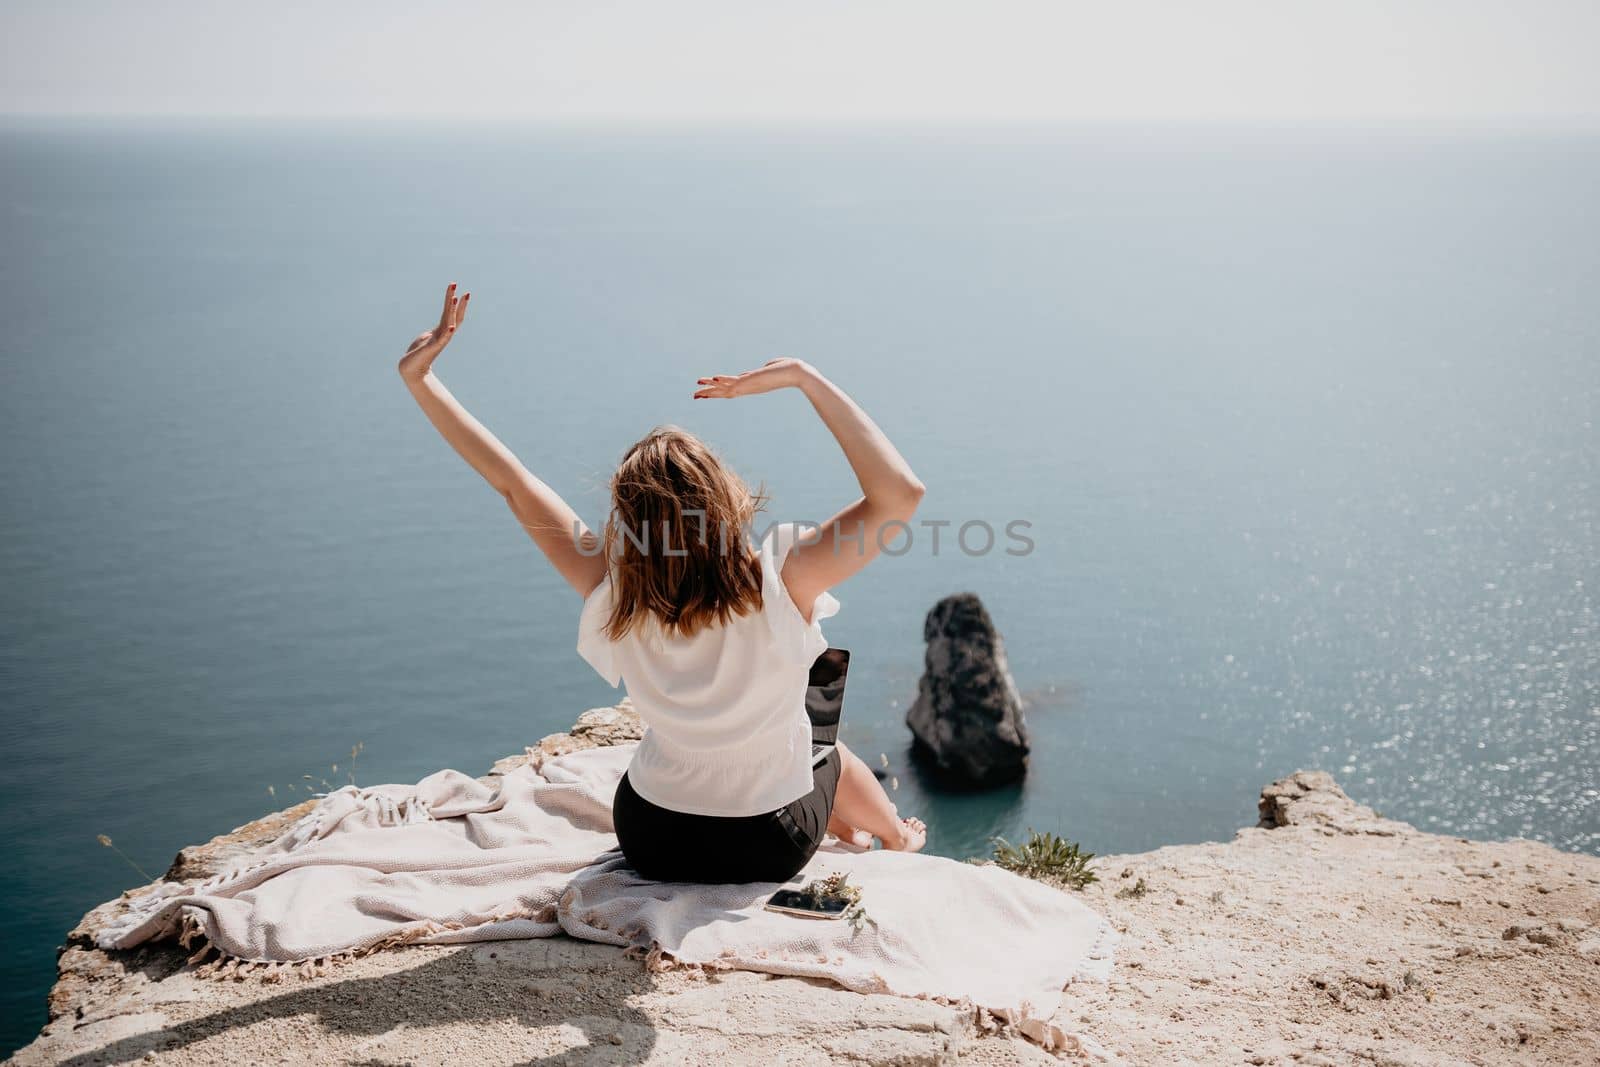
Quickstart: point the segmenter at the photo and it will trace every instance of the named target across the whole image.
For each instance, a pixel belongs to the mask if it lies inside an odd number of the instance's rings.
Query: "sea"
[[[931,823],[930,851],[964,859],[1039,830],[1103,855],[1228,837],[1253,821],[1260,787],[1299,768],[1329,770],[1356,800],[1432,831],[1600,851],[1600,539],[1600,136],[1594,130],[1431,125],[719,126],[648,127],[336,120],[8,119],[0,127],[0,557],[1,937],[2,1053],[28,1041],[42,1023],[58,944],[84,910],[165,869],[178,849],[338,785],[412,781],[445,766],[474,774],[617,697],[574,652],[578,602],[499,500],[428,427],[394,370],[409,341],[436,320],[449,281],[473,292],[470,317],[435,369],[460,400],[593,524],[604,518],[607,476],[630,443],[660,423],[691,428],[770,495],[767,520],[821,520],[858,492],[841,452],[799,394],[692,402],[695,378],[803,357],[849,391],[903,452],[929,490],[905,542],[842,586],[826,637],[853,654],[843,737],[884,772],[899,807]],[[1033,739],[1023,784],[977,795],[938,792],[911,763],[905,717],[924,664],[923,618],[941,596],[978,593],[1002,635]]]

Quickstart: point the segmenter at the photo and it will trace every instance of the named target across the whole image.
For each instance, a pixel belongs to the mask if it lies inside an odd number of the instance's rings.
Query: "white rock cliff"
[[[1600,858],[1561,852],[1530,841],[1476,842],[1418,831],[1354,803],[1327,774],[1302,772],[1271,784],[1261,793],[1259,825],[1240,830],[1232,842],[1178,846],[1094,861],[1100,880],[1084,893],[1124,934],[1111,983],[1069,987],[1057,1018],[1065,1030],[1091,1035],[1115,1061],[1137,1064],[1600,1064]],[[1043,1063],[1052,1055],[950,1007],[923,1001],[850,993],[818,983],[749,973],[651,972],[613,948],[561,939],[388,950],[312,977],[272,983],[197,978],[171,944],[111,954],[92,948],[91,932],[123,906],[120,899],[96,908],[68,937],[44,1032],[13,1058],[16,1064],[218,1063],[509,1064],[544,1063]],[[180,853],[168,878],[202,877],[275,837],[307,808],[302,804]],[[585,713],[571,732],[546,738],[538,748],[555,752],[637,738],[638,721],[625,705]]]

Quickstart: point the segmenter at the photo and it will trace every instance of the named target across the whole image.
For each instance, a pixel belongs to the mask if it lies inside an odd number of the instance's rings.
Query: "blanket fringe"
[[[683,961],[666,950],[659,942],[652,941],[647,945],[632,945],[623,950],[623,958],[642,960],[647,972],[658,973],[677,971],[705,974],[735,970],[734,962],[721,958],[694,963]],[[729,952],[723,955],[733,955]]]
[[[424,921],[394,932],[369,944],[349,948],[341,951],[292,960],[253,959],[234,955],[212,941],[207,934],[204,925],[186,908],[180,922],[176,940],[181,947],[188,948],[198,942],[198,947],[186,960],[196,977],[237,980],[256,979],[273,984],[295,975],[303,979],[326,976],[328,968],[348,963],[385,950],[415,944],[435,936],[480,926],[487,926],[524,919],[547,923],[556,920],[555,908],[548,905],[538,909],[516,908],[495,915],[481,923],[468,924],[457,921]]]
[[[205,935],[203,927],[186,908],[183,912],[180,922],[180,926],[177,937],[179,947],[187,949],[197,939],[204,939]],[[206,948],[202,948],[202,955]]]

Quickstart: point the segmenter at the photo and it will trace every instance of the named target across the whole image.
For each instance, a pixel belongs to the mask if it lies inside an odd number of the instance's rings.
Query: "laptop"
[[[821,763],[836,746],[850,655],[848,650],[828,647],[811,666],[805,701],[806,709],[812,728],[812,763],[814,767]]]

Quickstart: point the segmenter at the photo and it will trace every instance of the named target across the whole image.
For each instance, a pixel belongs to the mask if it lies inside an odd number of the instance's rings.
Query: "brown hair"
[[[604,631],[609,639],[618,640],[652,616],[672,635],[687,637],[760,608],[762,583],[759,563],[746,544],[745,532],[765,501],[696,436],[675,426],[657,427],[628,450],[611,481],[613,509],[604,527],[604,548],[613,588],[613,611]]]

